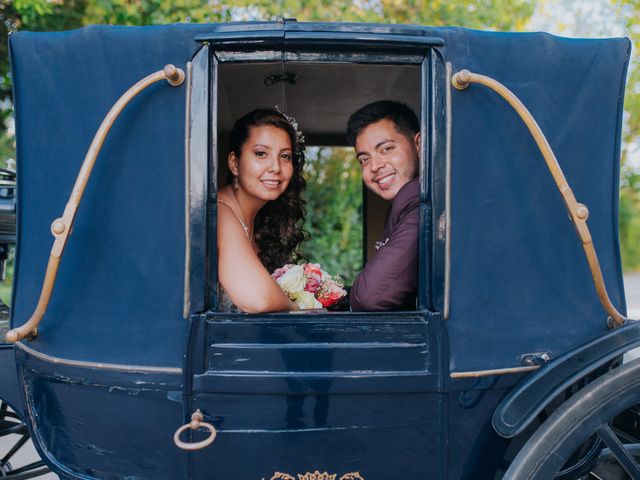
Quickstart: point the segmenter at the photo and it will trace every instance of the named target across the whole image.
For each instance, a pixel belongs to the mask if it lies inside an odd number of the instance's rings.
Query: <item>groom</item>
[[[347,139],[355,148],[357,159],[361,166],[363,181],[369,190],[391,203],[391,208],[386,219],[382,238],[376,245],[377,252],[355,279],[350,294],[351,311],[380,311],[416,308],[416,301],[418,276],[419,184],[417,177],[419,172],[420,124],[414,112],[406,104],[388,100],[383,100],[366,105],[351,115],[347,127]]]

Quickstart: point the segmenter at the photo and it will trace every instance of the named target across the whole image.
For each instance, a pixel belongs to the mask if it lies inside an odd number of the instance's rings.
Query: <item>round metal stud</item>
[[[66,228],[65,221],[61,218],[55,219],[51,226],[51,230],[54,236],[63,234],[65,232]]]
[[[589,211],[587,207],[583,204],[578,204],[576,210],[576,217],[581,220],[585,220],[587,219],[589,215]]]

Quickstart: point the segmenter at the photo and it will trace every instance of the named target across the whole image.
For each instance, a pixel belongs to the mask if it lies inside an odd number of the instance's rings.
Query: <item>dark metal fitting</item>
[[[265,86],[271,86],[277,83],[282,82],[288,83],[294,85],[296,84],[297,74],[280,74],[276,75],[271,75],[265,78],[264,82]]]
[[[521,365],[526,366],[540,366],[546,364],[550,359],[549,353],[544,352],[540,352],[536,353],[532,353],[526,354],[521,355],[520,360]]]

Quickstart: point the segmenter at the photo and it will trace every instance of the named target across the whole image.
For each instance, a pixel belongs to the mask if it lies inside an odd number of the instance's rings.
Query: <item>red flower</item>
[[[312,274],[322,277],[322,271],[319,264],[308,263],[304,265],[304,272],[305,276]]]
[[[334,284],[320,292],[317,296],[318,301],[325,307],[331,306],[337,303],[340,299],[346,295],[346,291],[338,286]]]

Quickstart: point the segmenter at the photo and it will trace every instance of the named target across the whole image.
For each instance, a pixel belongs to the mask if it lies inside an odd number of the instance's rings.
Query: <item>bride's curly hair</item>
[[[258,257],[270,273],[287,263],[293,263],[306,258],[299,249],[302,242],[309,236],[303,227],[306,210],[306,202],[301,196],[306,186],[303,171],[305,161],[304,150],[304,139],[298,131],[294,121],[276,109],[256,109],[246,114],[236,121],[230,135],[230,150],[240,158],[241,150],[249,135],[251,127],[271,126],[284,130],[291,139],[293,162],[293,175],[286,190],[275,200],[267,202],[259,211],[254,222],[254,238],[259,250]]]

